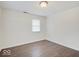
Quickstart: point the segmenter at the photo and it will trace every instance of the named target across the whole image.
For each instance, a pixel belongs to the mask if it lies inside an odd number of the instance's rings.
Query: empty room
[[[0,57],[79,57],[79,1],[0,1]]]

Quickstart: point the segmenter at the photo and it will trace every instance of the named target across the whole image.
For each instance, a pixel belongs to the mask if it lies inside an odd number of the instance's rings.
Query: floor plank
[[[41,41],[34,42],[32,43],[26,44],[19,46],[9,48],[3,49],[0,53],[0,57],[78,57],[79,55],[79,51],[74,50],[60,45],[56,43],[48,41],[49,40],[43,40]]]

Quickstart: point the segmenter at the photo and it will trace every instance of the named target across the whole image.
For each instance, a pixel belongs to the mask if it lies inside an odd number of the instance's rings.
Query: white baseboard
[[[42,40],[46,40],[47,39],[43,38],[38,40],[29,41],[25,43],[24,41],[24,43],[16,44],[8,46],[3,46],[5,47],[0,48],[0,52],[3,48],[4,49],[12,47],[18,46],[31,43]]]

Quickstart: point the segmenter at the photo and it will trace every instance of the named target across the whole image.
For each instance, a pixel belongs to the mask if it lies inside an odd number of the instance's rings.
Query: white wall
[[[1,19],[2,11],[0,7],[0,48],[3,44],[2,43],[2,17]]]
[[[1,26],[2,28],[1,23],[1,19],[2,21],[1,16],[1,8],[0,10],[0,41],[2,41],[1,38],[2,40],[1,31],[2,33]],[[2,43],[0,43],[0,46],[2,46]]]
[[[79,38],[79,15],[78,17],[79,13],[79,6],[78,8],[74,8],[63,12],[60,12],[60,13],[49,16],[47,20],[47,32],[46,31],[46,18],[44,17],[34,15],[22,13],[22,12],[5,9],[3,9],[1,10],[0,8],[0,16],[1,14],[0,19],[0,48],[5,48],[14,46],[28,43],[35,41],[42,40],[40,39],[46,38],[46,32],[47,34],[48,32],[48,37],[47,35],[48,40],[61,44],[65,46],[70,47],[74,49],[79,50],[79,44],[78,46]],[[41,21],[41,32],[37,33],[33,33],[31,29],[32,29],[32,22],[31,24],[32,20],[33,19],[40,19]]]
[[[1,49],[4,45],[4,20],[1,18],[3,18],[2,15],[3,11],[2,13],[2,8],[0,8],[0,51]]]
[[[47,27],[48,35],[48,40],[61,44],[65,46],[70,47],[74,49],[79,50],[79,7],[76,7],[78,8],[74,8],[66,11],[61,12],[57,14],[55,14],[51,16],[48,17],[47,22],[48,22],[47,25],[48,29]]]
[[[3,11],[2,15],[3,19],[2,19],[4,22],[4,30],[5,34],[4,32],[4,38],[2,43],[5,45],[2,45],[2,48],[5,48],[14,46],[28,43],[41,40],[45,38],[46,30],[46,18],[45,17],[33,15],[21,12],[17,11],[10,10],[6,9],[2,9],[2,13]],[[32,30],[32,19],[39,19],[41,23],[41,31],[38,33],[33,33]],[[1,40],[0,42],[1,44]]]

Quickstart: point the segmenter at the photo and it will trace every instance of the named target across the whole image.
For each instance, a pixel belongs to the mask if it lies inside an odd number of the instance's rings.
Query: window
[[[35,19],[33,20],[32,21],[32,32],[40,32],[40,20]]]

